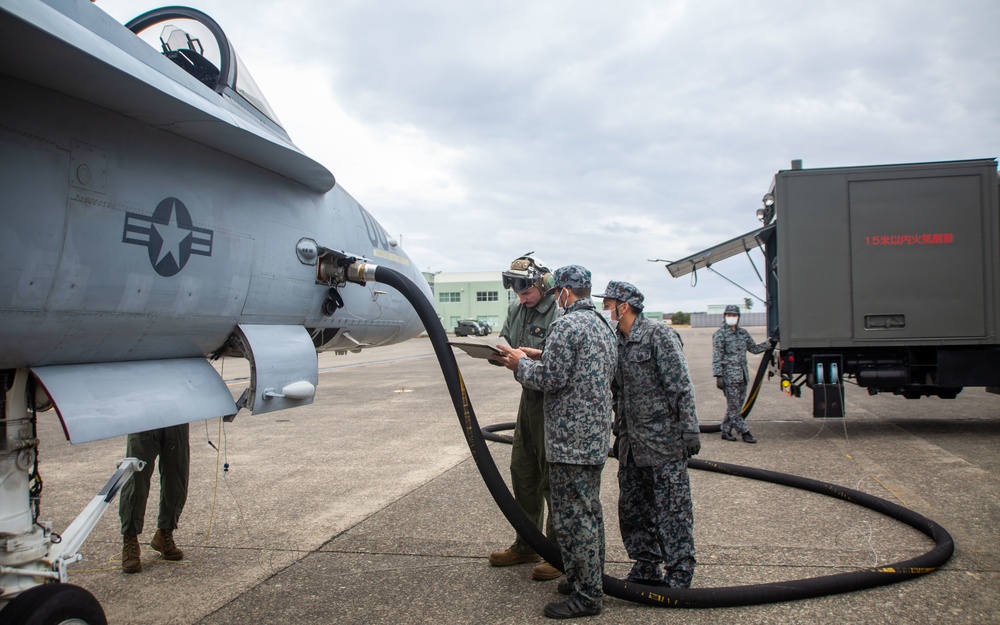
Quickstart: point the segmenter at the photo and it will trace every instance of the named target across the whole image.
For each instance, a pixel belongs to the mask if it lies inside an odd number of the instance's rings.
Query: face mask
[[[612,310],[601,310],[600,313],[608,323],[612,330],[616,330],[618,326],[619,322],[618,320],[613,320],[611,317]]]
[[[566,309],[566,305],[562,301],[562,294],[564,293],[564,289],[557,292],[556,299],[556,304],[560,312],[561,313],[565,313]]]
[[[731,327],[737,325],[739,319],[738,317],[734,317],[726,316],[725,319],[726,324]]]

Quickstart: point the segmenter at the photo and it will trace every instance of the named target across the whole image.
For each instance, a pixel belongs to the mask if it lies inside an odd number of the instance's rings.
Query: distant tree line
[[[690,324],[690,313],[682,312],[675,312],[670,314],[672,324],[677,325],[685,325]]]

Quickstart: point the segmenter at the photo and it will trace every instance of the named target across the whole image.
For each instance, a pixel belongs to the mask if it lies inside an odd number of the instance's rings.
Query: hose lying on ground
[[[603,579],[604,589],[610,596],[650,605],[666,607],[709,608],[781,602],[854,591],[898,582],[931,572],[948,561],[954,550],[954,543],[949,533],[938,524],[906,508],[862,492],[798,476],[735,465],[693,459],[689,461],[689,468],[706,470],[794,487],[840,499],[866,507],[905,523],[929,536],[936,544],[933,549],[917,557],[884,566],[857,571],[797,580],[733,587],[672,589],[631,583],[605,575]],[[427,330],[473,458],[490,493],[513,528],[547,561],[561,571],[563,567],[558,549],[530,522],[512,496],[499,472],[486,444],[483,428],[479,426],[453,353],[447,342],[447,337],[430,302],[408,278],[388,268],[379,266],[374,274],[377,281],[395,288],[410,301]],[[763,363],[755,381],[754,400],[764,368]],[[494,431],[504,427],[491,426]],[[769,350],[763,362],[768,362]]]

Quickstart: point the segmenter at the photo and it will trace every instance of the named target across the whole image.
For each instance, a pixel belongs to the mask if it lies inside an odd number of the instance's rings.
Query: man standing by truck
[[[772,344],[770,339],[757,344],[746,330],[739,326],[740,310],[737,305],[728,305],[724,312],[725,323],[713,334],[713,374],[716,378],[718,388],[724,391],[727,403],[727,410],[722,425],[722,439],[729,441],[737,440],[730,430],[734,429],[740,433],[744,442],[753,444],[757,442],[751,433],[742,416],[742,408],[746,395],[749,378],[746,351],[757,355],[767,350]]]
[[[545,522],[549,499],[549,478],[545,452],[544,435],[543,391],[522,387],[513,439],[510,469],[513,495],[528,518],[555,543],[551,517]],[[540,350],[544,346],[549,326],[560,314],[553,295],[547,292],[552,285],[552,274],[546,266],[529,254],[515,259],[508,270],[502,273],[504,287],[515,292],[519,300],[511,304],[500,334],[514,348],[526,347]],[[537,562],[541,559],[521,536],[517,535],[513,544],[505,550],[490,553],[489,560],[493,566],[506,566]],[[546,561],[532,568],[532,578],[542,581],[555,579],[563,574]]]

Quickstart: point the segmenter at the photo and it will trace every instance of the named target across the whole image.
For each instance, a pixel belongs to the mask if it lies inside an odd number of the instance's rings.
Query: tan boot
[[[173,561],[181,560],[184,552],[175,545],[172,535],[172,530],[162,528],[157,530],[150,544],[153,549],[160,553],[163,559]]]
[[[542,562],[542,563],[534,567],[531,574],[532,578],[539,581],[546,581],[556,579],[562,576],[563,573],[547,562]]]
[[[138,573],[142,571],[141,558],[141,550],[137,536],[135,534],[127,533],[123,535],[122,568],[124,573],[131,574]]]
[[[541,557],[537,554],[533,553],[527,554],[521,553],[511,548],[504,549],[506,550],[490,553],[489,560],[491,565],[500,567],[520,564],[525,563],[532,563],[540,561]]]

